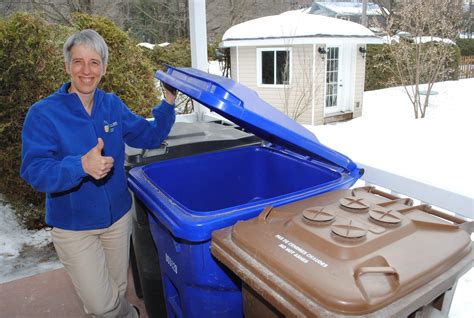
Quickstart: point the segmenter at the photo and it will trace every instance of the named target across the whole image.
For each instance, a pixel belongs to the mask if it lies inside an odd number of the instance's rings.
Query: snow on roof
[[[429,36],[421,36],[423,37],[418,37],[414,38],[415,43],[419,43],[438,42],[442,42],[446,44],[450,44],[453,45],[456,43],[450,39],[437,37]]]
[[[334,12],[338,15],[343,15],[347,16],[354,15],[362,15],[362,3],[346,2],[316,2],[315,4],[321,7],[325,8]],[[371,16],[380,15],[382,14],[380,8],[377,4],[371,3],[367,3],[367,15]]]
[[[430,36],[423,36],[419,37],[414,37],[413,40],[415,44],[433,42],[441,42],[445,44],[454,45],[455,45],[455,42],[450,39]],[[399,36],[399,35],[392,36],[388,36],[388,35],[382,37],[383,41],[383,43],[388,44],[395,43],[399,43],[401,37],[410,38],[409,33],[407,33],[408,35]]]
[[[311,37],[315,38],[328,37],[344,37],[369,38],[376,38],[373,32],[367,28],[359,24],[352,22],[324,16],[309,14],[301,10],[283,12],[281,15],[268,16],[244,22],[236,25],[228,29],[223,36],[223,46],[227,46],[225,42],[234,41],[251,40],[305,38]]]
[[[139,46],[147,48],[153,50],[156,45],[157,44],[153,44],[146,42],[142,42],[137,44],[137,46]],[[160,47],[165,47],[171,44],[168,42],[164,42],[157,45]]]
[[[155,46],[155,44],[153,44],[146,42],[141,42],[143,43],[138,43],[137,46],[143,47],[153,50]]]

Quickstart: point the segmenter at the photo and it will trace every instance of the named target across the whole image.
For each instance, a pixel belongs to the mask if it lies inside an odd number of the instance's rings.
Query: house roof
[[[380,39],[369,29],[359,24],[352,22],[334,18],[306,13],[305,10],[296,10],[282,13],[280,15],[268,16],[244,22],[236,25],[230,28],[224,33],[220,47],[248,46],[261,45],[281,45],[319,43],[327,43],[336,39],[342,40],[346,43],[352,41],[358,43],[381,43]]]
[[[345,16],[362,16],[362,9],[363,3],[345,2],[314,2],[312,6],[309,11],[309,13],[313,13],[318,10],[318,6],[332,12],[336,15]],[[376,4],[372,3],[367,3],[367,9],[366,14],[369,16],[374,16],[381,15],[380,7]]]

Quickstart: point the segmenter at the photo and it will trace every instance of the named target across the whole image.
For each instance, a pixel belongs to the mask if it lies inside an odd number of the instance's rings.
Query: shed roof
[[[352,22],[324,16],[309,14],[302,10],[283,12],[281,15],[268,16],[244,22],[236,25],[230,28],[224,33],[221,44],[222,47],[246,46],[261,45],[285,45],[309,43],[327,43],[329,39],[342,39],[346,42],[351,40],[358,43],[381,43],[380,39],[369,29],[359,24]]]

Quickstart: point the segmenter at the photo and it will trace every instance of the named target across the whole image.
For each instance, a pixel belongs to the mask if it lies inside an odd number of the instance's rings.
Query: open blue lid
[[[337,165],[350,172],[358,168],[349,158],[335,151],[320,143],[313,133],[308,130],[260,98],[256,92],[228,78],[211,74],[192,68],[176,68],[169,66],[167,72],[157,71],[155,77],[161,81],[175,88],[193,99],[226,118],[248,131],[269,142],[285,147],[292,151]]]

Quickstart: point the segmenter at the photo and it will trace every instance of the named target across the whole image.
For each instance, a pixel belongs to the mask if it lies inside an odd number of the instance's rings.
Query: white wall
[[[354,118],[358,117],[362,115],[363,101],[363,94],[365,87],[365,74],[366,58],[363,58],[359,51],[359,47],[365,47],[365,45],[361,44],[356,47],[356,67],[355,80],[354,89],[355,87],[354,96],[354,105],[353,110]]]

